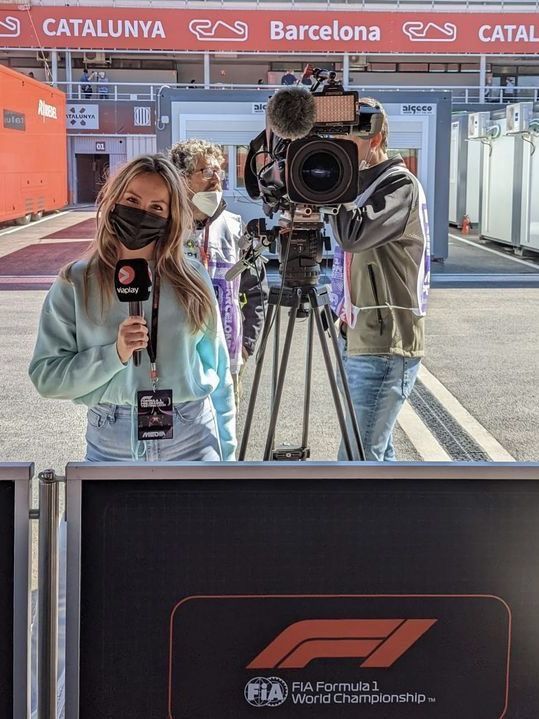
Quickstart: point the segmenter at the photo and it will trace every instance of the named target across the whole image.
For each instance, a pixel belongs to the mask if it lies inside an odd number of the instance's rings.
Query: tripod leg
[[[275,313],[275,325],[274,340],[273,353],[272,376],[272,390],[271,401],[273,406],[277,384],[279,363],[280,337],[281,315],[281,307],[277,305]]]
[[[343,410],[334,372],[321,318],[318,307],[314,306],[313,311],[315,318],[319,337],[333,398],[336,411],[347,455],[350,460],[353,458],[346,420]]]
[[[271,416],[266,441],[264,453],[264,460],[267,461],[271,460],[278,414],[284,385],[295,323],[302,297],[302,292],[298,288],[294,303],[290,310],[290,314],[284,346],[279,371],[277,385],[275,389],[275,394],[273,399]]]
[[[307,341],[307,353],[305,371],[304,404],[303,417],[302,447],[306,449],[308,445],[309,424],[311,391],[312,365],[314,326],[314,313],[311,308],[309,319]]]
[[[325,305],[324,309],[339,373],[341,378],[347,411],[351,421],[354,437],[358,452],[359,459],[365,462],[365,454],[355,410],[353,403],[347,378],[341,354],[339,350],[338,341],[335,327],[329,306]]]
[[[272,317],[275,310],[274,305],[269,305],[267,309],[266,321],[258,352],[256,356],[256,367],[244,427],[238,459],[242,462],[245,458],[250,432],[261,376],[267,343],[272,326]]]

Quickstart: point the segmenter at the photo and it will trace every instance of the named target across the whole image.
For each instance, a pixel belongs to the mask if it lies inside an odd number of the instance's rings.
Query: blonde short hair
[[[381,135],[382,137],[380,145],[380,149],[386,153],[388,146],[388,136],[389,134],[388,119],[386,111],[382,104],[374,98],[364,97],[359,98],[359,102],[368,105],[381,111],[383,117],[383,121],[381,131]]]

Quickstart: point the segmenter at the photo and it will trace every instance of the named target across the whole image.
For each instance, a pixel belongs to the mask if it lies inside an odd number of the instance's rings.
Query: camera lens
[[[342,164],[336,156],[325,152],[316,152],[305,160],[300,171],[301,177],[305,186],[314,192],[319,193],[327,192],[336,185],[340,181],[343,171]]]
[[[318,205],[328,205],[353,201],[358,193],[358,158],[357,147],[353,141],[322,138],[318,136],[310,136],[292,142],[288,149],[286,167],[286,183],[290,202]]]

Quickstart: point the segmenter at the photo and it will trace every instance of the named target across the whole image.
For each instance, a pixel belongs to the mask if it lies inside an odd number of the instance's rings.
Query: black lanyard
[[[156,365],[157,355],[158,321],[160,296],[160,277],[156,271],[154,284],[153,288],[152,301],[151,331],[147,348],[150,361],[150,377],[154,390],[157,386],[158,380],[157,363]]]

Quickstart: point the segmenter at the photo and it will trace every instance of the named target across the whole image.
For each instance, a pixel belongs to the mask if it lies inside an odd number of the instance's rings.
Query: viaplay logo
[[[290,625],[285,629],[248,664],[247,669],[302,669],[315,659],[363,659],[360,668],[389,668],[401,657],[436,623],[438,619],[325,619],[323,620],[304,620]]]
[[[135,271],[132,267],[128,265],[124,265],[119,269],[118,274],[118,279],[120,283],[124,285],[128,285],[134,281],[135,277]]]

